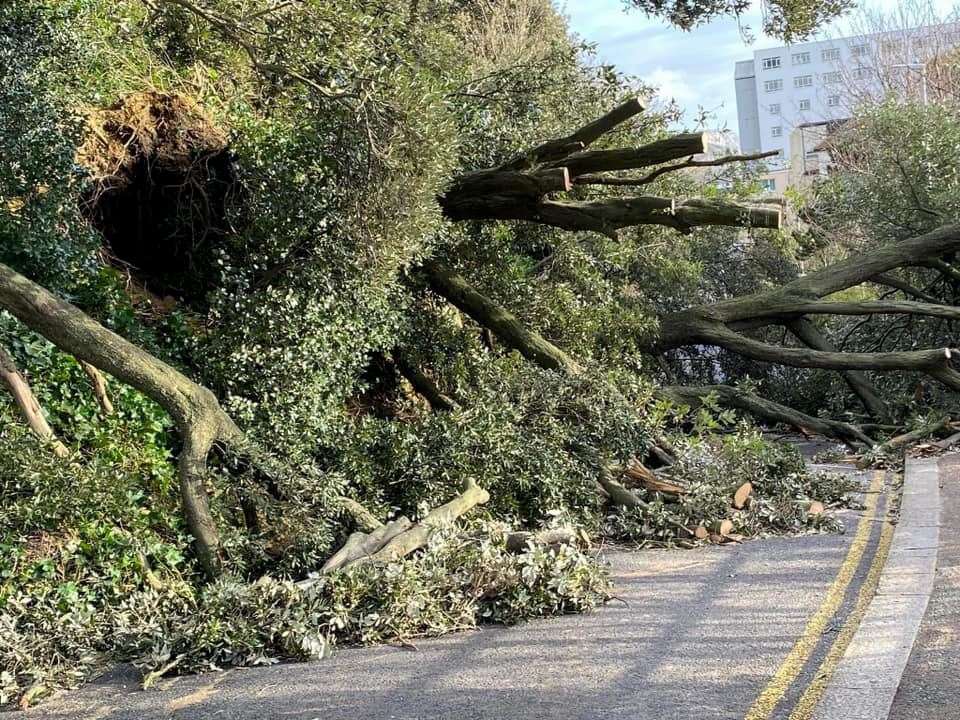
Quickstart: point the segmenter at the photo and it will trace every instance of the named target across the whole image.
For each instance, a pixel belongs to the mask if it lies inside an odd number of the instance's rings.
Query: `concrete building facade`
[[[812,160],[812,157],[797,157],[798,130],[800,148],[804,146],[804,128],[822,128],[849,117],[852,108],[867,96],[874,97],[891,90],[915,93],[925,99],[927,94],[927,68],[933,60],[960,43],[960,26],[951,24],[904,30],[894,30],[867,35],[810,42],[755,51],[752,59],[735,63],[735,79],[740,147],[743,153],[779,151],[780,155],[767,161],[771,172],[766,182],[768,190],[779,193],[798,171],[788,172],[796,161]],[[817,165],[823,167],[823,158],[817,158]]]

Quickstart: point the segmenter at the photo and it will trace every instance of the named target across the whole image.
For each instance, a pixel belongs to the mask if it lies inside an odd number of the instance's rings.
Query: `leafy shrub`
[[[340,470],[350,476],[367,502],[411,514],[423,505],[434,506],[449,499],[465,478],[471,477],[491,493],[491,500],[483,509],[494,517],[536,527],[560,516],[572,523],[596,529],[600,499],[595,489],[603,464],[644,454],[649,444],[651,421],[637,410],[650,389],[644,382],[617,387],[601,377],[571,378],[535,367],[515,355],[477,363],[475,383],[458,394],[464,407],[454,412],[418,415],[405,422],[366,417],[356,424],[353,437],[344,442]],[[635,395],[635,403],[630,401],[621,388]]]
[[[0,703],[14,699],[31,688],[76,684],[107,661],[132,660],[147,673],[147,680],[170,671],[191,672],[226,666],[271,663],[283,658],[308,659],[327,656],[335,645],[366,644],[439,635],[485,622],[516,623],[527,618],[593,609],[607,598],[608,582],[605,572],[592,558],[569,546],[555,550],[535,548],[518,555],[508,553],[497,526],[475,522],[469,528],[455,527],[434,536],[425,551],[418,556],[384,566],[360,565],[320,578],[309,589],[265,575],[252,584],[230,576],[201,588],[170,578],[158,589],[144,584],[108,605],[94,606],[80,602],[61,586],[47,597],[36,592],[9,597],[0,610]]]

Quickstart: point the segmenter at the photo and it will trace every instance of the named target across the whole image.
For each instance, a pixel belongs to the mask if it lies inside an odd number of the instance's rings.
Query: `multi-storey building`
[[[766,179],[767,189],[781,193],[791,176],[790,166],[797,161],[797,132],[804,128],[825,125],[849,117],[851,108],[867,96],[875,97],[887,91],[909,92],[927,98],[929,64],[948,49],[960,44],[960,26],[951,24],[882,32],[863,36],[818,41],[755,51],[753,59],[735,63],[735,78],[740,146],[744,153],[779,151],[780,155],[768,161],[771,172]]]

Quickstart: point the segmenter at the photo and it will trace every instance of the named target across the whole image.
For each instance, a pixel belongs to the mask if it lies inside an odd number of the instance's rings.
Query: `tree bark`
[[[888,418],[888,409],[875,388],[863,372],[855,370],[842,370],[841,374],[853,392],[858,396],[870,415],[881,422]],[[798,339],[812,349],[830,352],[837,352],[837,348],[828,340],[812,322],[802,317],[790,322],[787,327]]]
[[[0,347],[0,376],[6,384],[12,396],[15,403],[19,408],[31,430],[44,442],[48,444],[54,453],[59,457],[65,457],[69,455],[69,450],[57,437],[47,421],[39,404],[29,384],[16,365],[14,360],[4,347]]]
[[[450,524],[477,505],[489,501],[489,493],[471,480],[467,481],[462,492],[452,500],[428,513],[421,521],[413,525],[405,518],[377,527],[367,534],[359,533],[352,535],[341,549],[325,564],[323,572],[329,572],[335,569],[345,569],[360,563],[382,563],[395,561],[426,545],[434,532]],[[308,587],[317,581],[311,579],[298,583],[302,587]]]
[[[786,325],[808,313],[878,314],[884,312],[925,315],[957,319],[957,309],[934,303],[894,302],[836,303],[819,300],[824,296],[868,282],[896,268],[913,265],[960,249],[960,225],[947,225],[926,234],[896,242],[858,254],[769,291],[690,308],[660,317],[660,336],[647,347],[650,352],[659,353],[688,345],[706,344],[718,346],[756,360],[797,367],[842,370],[919,371],[929,375],[952,389],[960,389],[960,375],[950,367],[955,351],[949,348],[879,353],[848,353],[817,349],[784,348],[761,342],[738,332],[774,324]]]
[[[242,432],[220,407],[212,392],[190,380],[177,370],[99,324],[74,306],[58,298],[5,265],[0,264],[0,305],[26,325],[65,352],[134,387],[162,406],[172,418],[185,443],[178,462],[181,498],[188,527],[195,540],[198,559],[208,575],[215,576],[220,570],[219,536],[209,508],[209,500],[204,486],[207,456],[214,442],[221,441],[228,445],[245,446],[246,442]]]
[[[897,451],[913,443],[926,438],[948,427],[950,418],[942,418],[926,424],[912,431],[894,437],[875,448],[875,454],[880,455]],[[865,456],[857,462],[858,469],[863,469],[871,464],[870,456]]]
[[[446,266],[436,261],[430,261],[423,266],[423,270],[435,291],[482,326],[491,329],[502,342],[543,367],[578,375],[583,369],[570,356],[538,334],[529,330],[511,313],[478,292],[461,276]]]
[[[568,136],[548,141],[521,154],[500,166],[498,170],[523,170],[543,163],[562,158],[571,153],[583,149],[619,125],[645,110],[644,100],[633,96],[600,118],[585,125]]]
[[[114,410],[108,391],[107,383],[103,374],[94,366],[84,361],[80,361],[81,367],[89,379],[96,398],[104,416],[108,416],[113,414]]]
[[[547,164],[546,167],[566,167],[573,179],[582,174],[634,169],[679,160],[708,151],[706,136],[703,132],[673,136],[639,147],[575,152]]]
[[[407,362],[401,353],[395,351],[392,358],[398,372],[410,382],[416,392],[426,399],[433,411],[451,412],[457,408],[457,403],[439,389],[434,381],[430,378],[419,368]]]
[[[871,447],[874,442],[857,426],[844,422],[817,418],[729,385],[711,385],[709,386],[667,386],[658,391],[659,396],[676,404],[685,405],[696,408],[702,405],[703,399],[711,395],[716,396],[718,402],[722,405],[749,413],[755,417],[772,423],[789,425],[805,433],[813,433],[837,439],[858,450],[863,446]]]

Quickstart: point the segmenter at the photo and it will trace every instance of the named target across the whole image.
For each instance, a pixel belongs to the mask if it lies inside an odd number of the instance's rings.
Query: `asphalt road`
[[[814,677],[869,571],[881,524],[884,494],[877,492],[877,516],[860,522],[860,513],[845,514],[846,534],[778,538],[686,551],[613,552],[609,555],[618,599],[592,614],[537,621],[513,628],[491,628],[418,643],[415,651],[393,647],[342,650],[326,661],[241,670],[169,680],[153,691],[140,691],[137,673],[123,668],[84,688],[50,700],[24,714],[28,718],[136,720],[261,720],[268,717],[298,720],[446,719],[471,720],[557,718],[689,720],[787,718]]]

